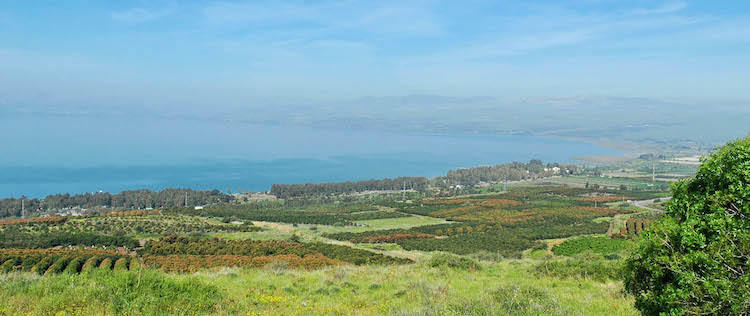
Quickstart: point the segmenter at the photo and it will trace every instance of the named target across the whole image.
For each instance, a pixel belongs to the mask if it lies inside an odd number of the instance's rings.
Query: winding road
[[[658,212],[664,212],[664,210],[654,208],[646,206],[647,205],[653,203],[657,200],[666,201],[672,199],[672,197],[665,197],[661,198],[658,198],[646,200],[631,201],[631,204],[637,207],[641,208]]]

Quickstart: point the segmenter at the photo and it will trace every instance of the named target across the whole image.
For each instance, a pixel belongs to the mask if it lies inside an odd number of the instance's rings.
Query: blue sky
[[[616,1],[600,0],[562,1],[115,1],[4,1],[0,1],[0,106],[181,106],[209,108],[216,106],[257,106],[268,100],[295,102],[336,100],[372,96],[427,94],[513,98],[588,95],[608,95],[673,99],[706,102],[713,100],[750,100],[750,1]]]

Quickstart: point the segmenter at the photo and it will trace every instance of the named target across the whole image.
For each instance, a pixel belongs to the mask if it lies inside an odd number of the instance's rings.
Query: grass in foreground
[[[630,298],[623,296],[620,283],[612,281],[599,282],[583,278],[561,279],[544,276],[536,272],[542,261],[532,260],[477,264],[444,256],[432,256],[436,258],[415,265],[395,266],[338,267],[312,271],[286,269],[284,265],[270,265],[265,269],[222,269],[205,271],[190,275],[176,275],[154,270],[123,272],[96,271],[90,274],[73,275],[39,276],[27,273],[0,274],[0,314],[132,314],[136,315],[157,314],[181,315],[190,314],[261,315],[497,315],[520,314],[569,315],[636,315]]]

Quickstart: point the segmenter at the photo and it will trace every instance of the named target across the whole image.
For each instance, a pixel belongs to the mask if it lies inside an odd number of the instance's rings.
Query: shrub
[[[532,269],[537,275],[546,276],[564,279],[588,279],[603,282],[609,280],[618,280],[622,275],[621,270],[622,262],[617,260],[607,260],[601,255],[589,252],[585,252],[573,258],[558,260],[546,260],[534,266]]]
[[[528,286],[513,285],[511,286],[502,286],[492,292],[492,297],[501,307],[503,314],[510,315],[568,315],[571,313],[560,306],[555,298],[550,296],[545,290]]]
[[[113,269],[112,268],[112,261],[110,258],[106,258],[100,263],[99,268],[109,270]]]
[[[138,259],[134,258],[130,260],[129,270],[134,271],[136,271],[140,269],[143,269],[143,265]]]
[[[290,265],[287,261],[273,261],[265,266],[264,269],[265,270],[275,275],[277,275],[281,274],[287,270],[288,270]]]
[[[30,271],[39,274],[43,274],[49,268],[53,261],[52,257],[46,257],[40,261],[35,265],[32,267]]]
[[[8,259],[1,265],[0,266],[0,272],[6,273],[9,272],[13,271],[15,268],[16,263],[15,259]]]
[[[560,244],[556,245],[552,248],[552,252],[557,255],[574,256],[586,251],[603,254],[609,254],[618,252],[629,248],[632,246],[632,242],[621,239],[614,239],[602,237],[601,238],[589,237],[583,237],[581,238],[576,238],[568,240]]]
[[[469,255],[470,258],[481,261],[492,261],[496,262],[498,261],[502,261],[504,258],[500,253],[487,251],[480,251]]]
[[[532,247],[530,248],[533,250],[546,250],[548,249],[548,245],[546,242],[540,241],[535,241]]]
[[[45,273],[45,275],[58,274],[62,272],[63,270],[67,265],[70,260],[70,258],[66,257],[63,256],[58,259],[49,267]]]
[[[70,274],[76,274],[80,272],[82,264],[83,264],[82,259],[78,258],[75,258],[69,262],[67,266],[64,270],[63,273]]]
[[[115,262],[113,270],[116,271],[127,271],[128,269],[128,259],[123,257],[119,259]]]
[[[636,251],[626,262],[625,287],[628,292],[634,295],[636,308],[646,315],[667,314],[694,314],[747,315],[750,295],[750,257],[750,137],[730,142],[725,146],[716,150],[701,165],[693,179],[674,184],[672,188],[673,199],[666,204],[666,218],[645,231]]]
[[[83,272],[87,272],[92,270],[92,269],[97,267],[101,259],[97,256],[93,256],[88,259],[84,264],[81,270]]]
[[[447,253],[437,253],[432,256],[428,262],[427,265],[431,267],[445,267],[462,270],[466,270],[473,271],[481,269],[479,263],[469,258],[459,256]]]
[[[25,271],[29,271],[38,263],[38,259],[40,258],[34,256],[30,256],[25,259],[23,259],[22,266],[22,270]]]

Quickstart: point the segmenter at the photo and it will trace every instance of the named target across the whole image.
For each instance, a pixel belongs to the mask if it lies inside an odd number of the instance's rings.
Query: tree
[[[667,205],[665,219],[645,230],[637,248],[625,264],[625,289],[635,296],[636,307],[645,315],[665,314],[670,315],[697,314],[730,315],[750,315],[750,275],[746,272],[750,266],[750,136],[742,140],[733,141],[715,151],[702,164],[692,179],[674,184],[672,188],[673,198]]]
[[[602,175],[601,169],[600,167],[596,167],[593,172],[593,175],[598,177]]]

